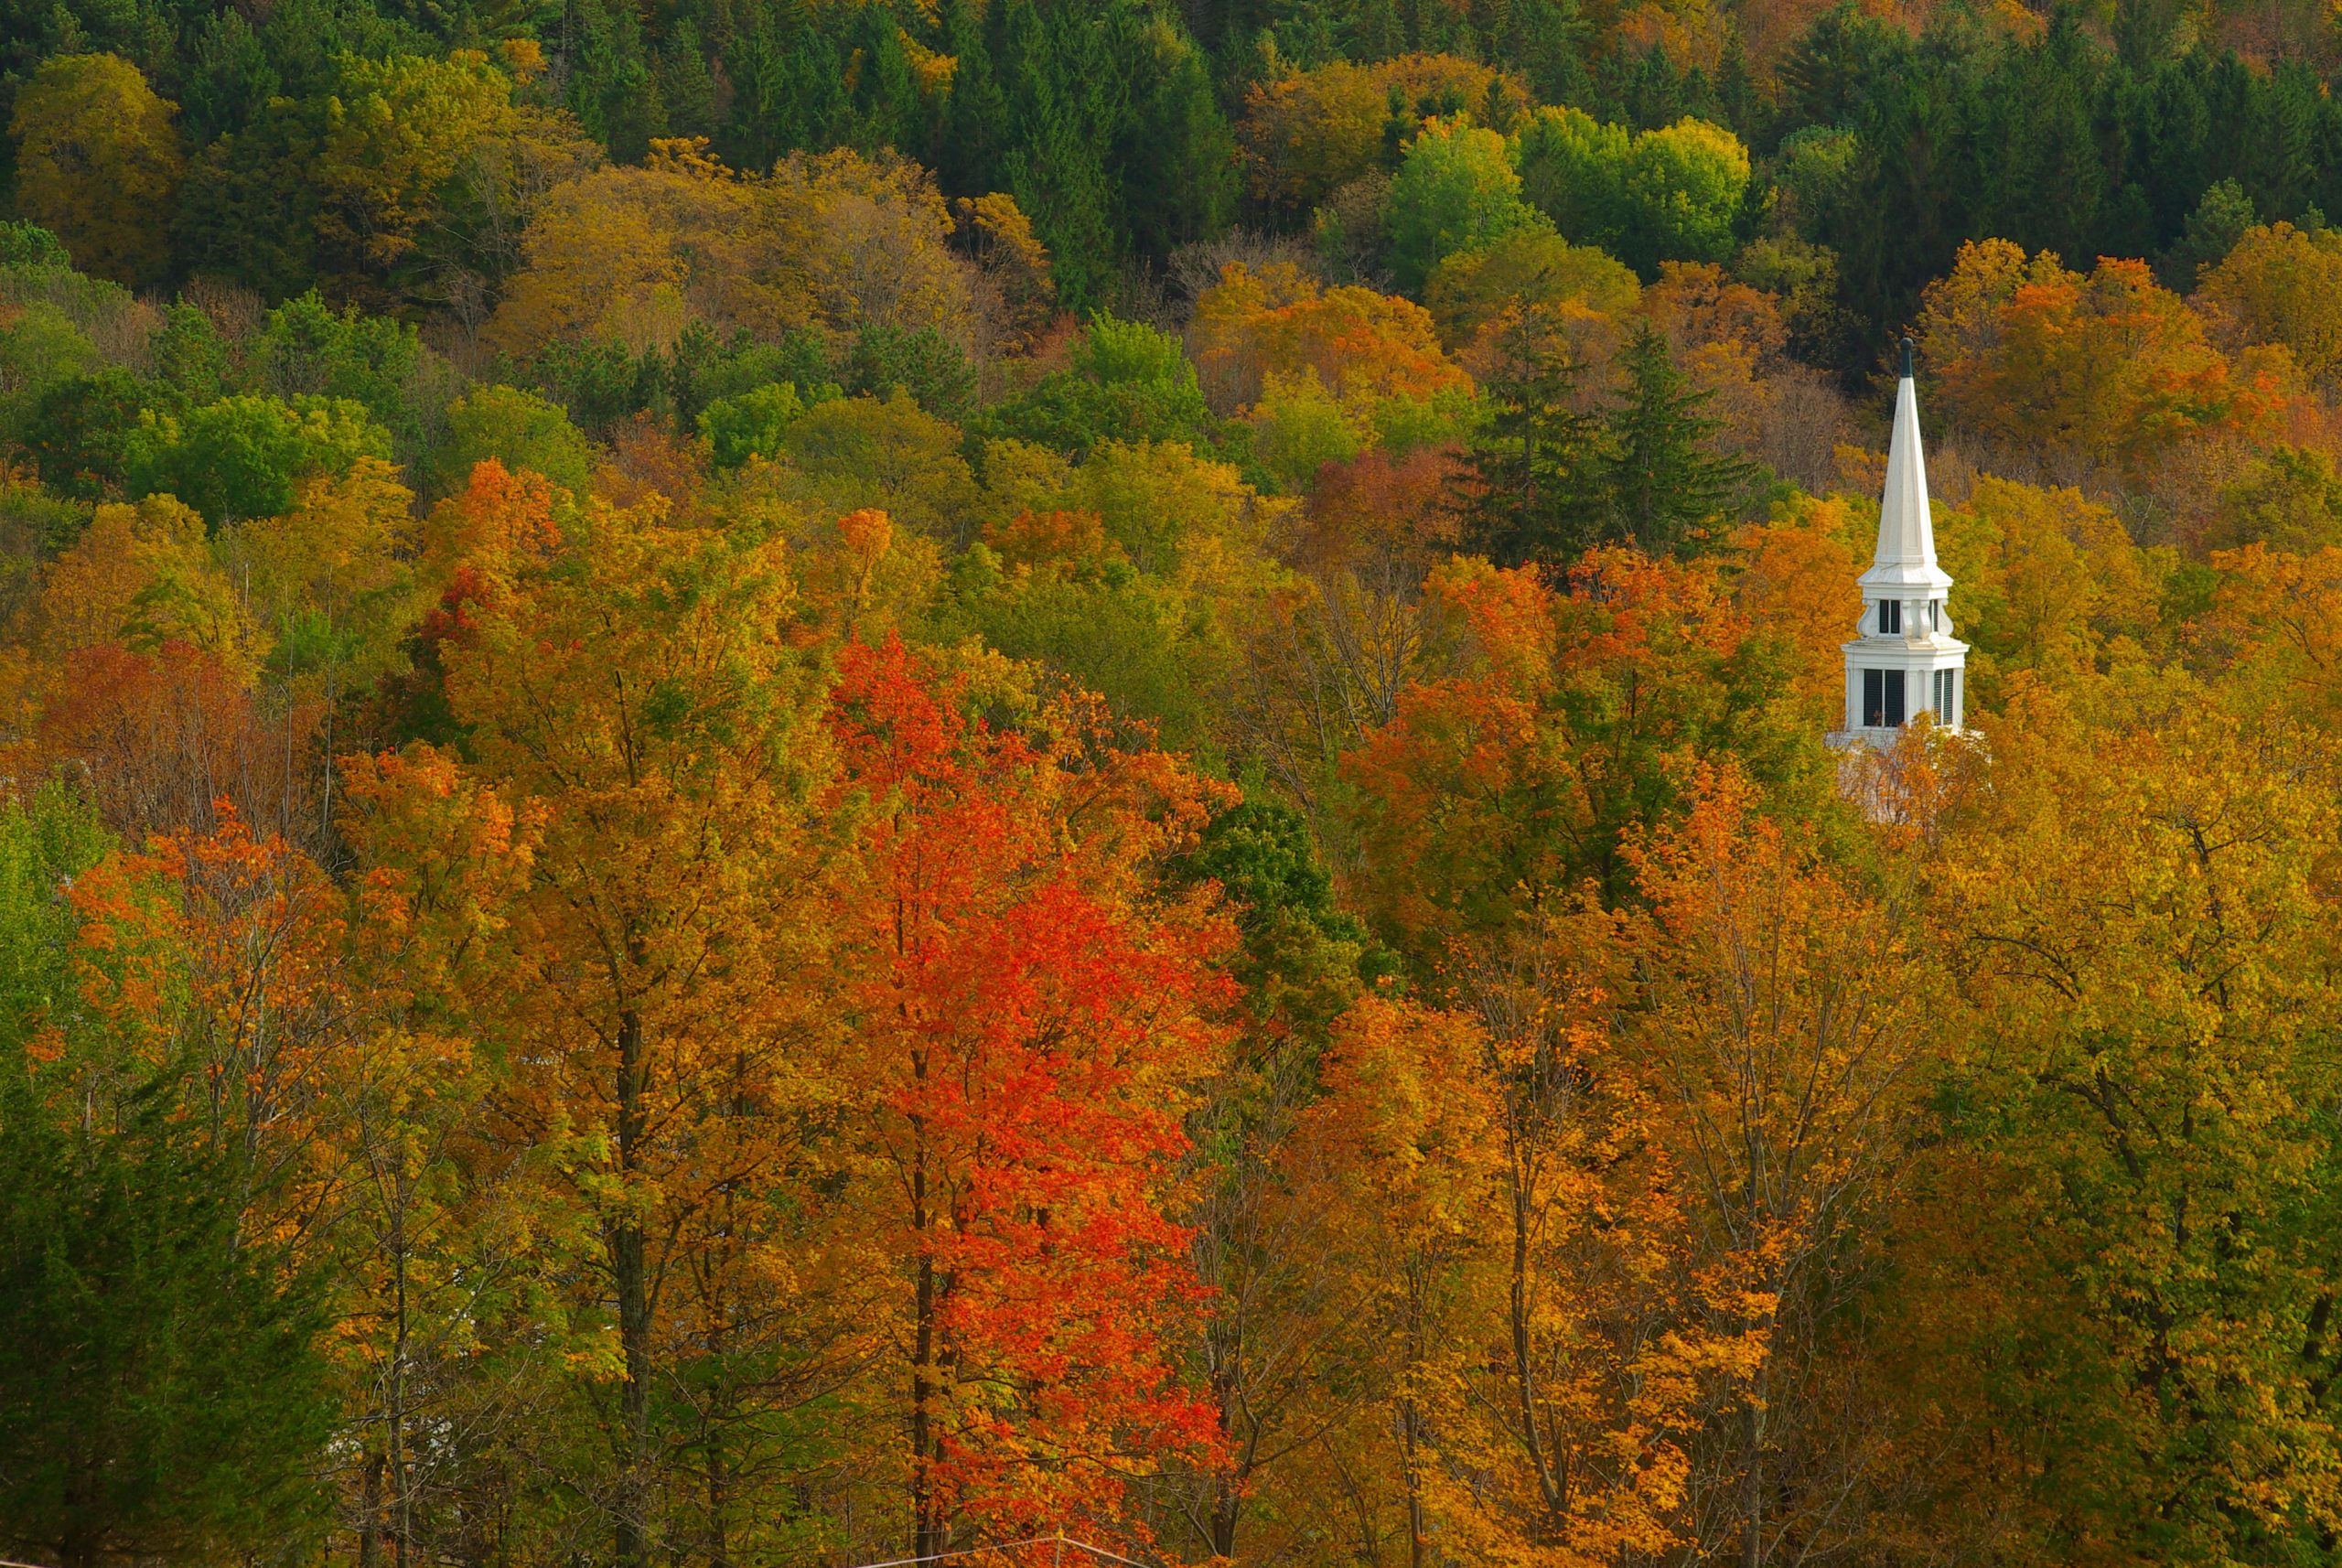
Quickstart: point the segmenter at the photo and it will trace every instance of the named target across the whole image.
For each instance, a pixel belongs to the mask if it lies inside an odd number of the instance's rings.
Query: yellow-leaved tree
[[[574,1308],[607,1337],[602,1352],[577,1361],[611,1437],[605,1460],[584,1462],[572,1482],[593,1499],[617,1563],[639,1568],[681,1532],[714,1557],[755,1544],[763,1516],[737,1481],[771,1463],[772,1412],[831,1373],[854,1300],[822,1268],[797,1184],[808,1179],[806,1141],[832,1105],[818,894],[822,835],[808,831],[809,794],[827,774],[820,667],[790,634],[796,604],[780,542],[747,543],[590,503],[553,536],[543,496],[483,465],[464,503],[478,546],[435,655],[466,766],[451,774],[446,754],[424,746],[360,768],[351,788],[376,818],[444,824],[440,835],[372,833],[385,873],[412,885],[504,812],[524,875],[474,937],[486,950],[461,975],[469,1009],[506,1057],[489,1116],[492,1138],[543,1165],[548,1226],[576,1230]],[[679,1406],[653,1397],[681,1377],[695,1392]]]
[[[16,201],[20,215],[54,231],[81,270],[136,288],[159,282],[169,264],[169,227],[184,170],[184,155],[173,119],[177,107],[156,95],[136,66],[113,54],[57,55],[42,62],[17,91],[10,131],[17,145]]]
[[[1991,736],[1991,777],[1936,869],[1963,1013],[1946,1021],[1958,1052],[1939,1098],[1946,1132],[1971,1151],[1977,1179],[1938,1201],[1954,1211],[1993,1191],[2003,1223],[1971,1227],[1954,1214],[1918,1220],[1947,1242],[1934,1265],[1987,1315],[1963,1328],[1963,1352],[1984,1370],[1985,1409],[1948,1455],[1970,1472],[2011,1474],[1986,1432],[2018,1434],[2023,1495],[2100,1553],[2151,1530],[2174,1557],[2239,1560],[2304,1533],[2331,1536],[2342,1521],[2331,1478],[2342,1452],[2330,1391],[2342,1360],[2330,1324],[2342,1274],[2333,1205],[2331,1109],[2342,1081],[2331,1044],[2338,1024],[2332,872],[2339,842],[2332,746],[2284,704],[2233,707],[2188,674],[2133,666],[2068,687],[2020,680]],[[1959,1431],[1942,1413],[1973,1396],[1938,1384],[1911,1399],[1915,1430]]]

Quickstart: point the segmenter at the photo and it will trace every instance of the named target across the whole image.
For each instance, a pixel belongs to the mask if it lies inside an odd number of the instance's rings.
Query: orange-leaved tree
[[[1343,757],[1360,849],[1373,867],[1354,889],[1395,939],[1495,929],[1542,894],[1594,875],[1610,903],[1630,896],[1630,874],[1618,848],[1625,832],[1681,809],[1680,763],[1688,757],[1735,752],[1763,783],[1820,810],[1827,786],[1801,747],[1810,730],[1779,672],[1790,655],[1787,637],[1751,623],[1714,563],[1657,560],[1629,549],[1593,552],[1572,571],[1567,593],[1556,592],[1529,569],[1505,571],[1466,561],[1437,568],[1426,589],[1456,621],[1465,649],[1450,671],[1413,683],[1398,701],[1395,716]]]
[[[1456,1348],[1434,1404],[1442,1466],[1430,1477],[1433,1502],[1463,1550],[1479,1562],[1583,1565],[1658,1558],[1696,1539],[1691,1484],[1701,1423],[1723,1390],[1751,1376],[1764,1346],[1733,1313],[1714,1310],[1748,1295],[1698,1250],[1686,1175],[1666,1135],[1665,1101],[1638,1069],[1642,1043],[1617,1024],[1627,978],[1617,918],[1595,907],[1590,886],[1576,897],[1552,896],[1491,938],[1456,943],[1447,979],[1473,1016],[1495,1165],[1479,1289],[1488,1322]]]
[[[2048,252],[2031,258],[2004,240],[1963,244],[1952,274],[1928,286],[1919,325],[1928,357],[1940,375],[1942,402],[1961,424],[1994,439],[2138,469],[2163,456],[2174,444],[2200,434],[2251,431],[2283,403],[2292,370],[2282,350],[2251,350],[2233,363],[2208,341],[2203,320],[2177,295],[2162,287],[2142,261],[2108,257],[2086,275],[2068,270]]]
[[[1341,400],[1405,397],[1421,403],[1445,390],[1469,390],[1470,377],[1445,356],[1429,312],[1409,300],[1349,285],[1327,289],[1288,263],[1273,263],[1255,272],[1240,263],[1227,266],[1219,282],[1199,296],[1187,340],[1206,391],[1230,408],[1255,403],[1270,377],[1315,377]]]
[[[1216,1442],[1210,1407],[1181,1382],[1173,1349],[1197,1305],[1186,1231],[1166,1215],[1192,1083],[1216,1066],[1231,986],[1215,966],[1227,934],[1198,898],[1165,904],[1147,894],[1148,864],[1192,837],[1213,794],[1166,756],[1107,748],[1077,713],[1051,715],[1038,737],[996,729],[962,713],[963,694],[894,639],[844,650],[831,715],[842,764],[840,803],[859,802],[863,876],[843,897],[840,937],[852,955],[857,1105],[876,1125],[866,1197],[902,1274],[895,1315],[906,1411],[905,1477],[916,1550],[942,1551],[962,1528],[998,1539],[1067,1530],[1126,1539],[1144,1532],[1126,1507],[1126,1485],[1170,1455],[1209,1462]]]
[[[1692,1478],[1704,1548],[1735,1551],[1744,1565],[1775,1559],[1785,1543],[1817,1539],[1845,1481],[1845,1461],[1831,1450],[1850,1425],[1824,1405],[1824,1354],[1842,1326],[1875,1239],[1870,1229],[1898,1173],[1924,1066],[1935,1046],[1911,936],[1918,923],[1907,898],[1885,897],[1821,859],[1812,832],[1759,815],[1751,784],[1728,765],[1700,772],[1686,815],[1629,846],[1648,910],[1631,923],[1641,995],[1634,1050],[1664,1112],[1660,1134],[1681,1170],[1690,1246],[1702,1272],[1707,1328],[1736,1352],[1730,1398],[1720,1406]]]
[[[345,1025],[350,999],[337,955],[342,930],[340,901],[321,869],[280,836],[256,837],[225,800],[217,803],[218,828],[155,838],[146,853],[117,853],[80,880],[70,892],[81,920],[81,999],[124,1039],[138,1042],[152,1067],[187,1069],[188,1114],[210,1151],[234,1163],[242,1178],[246,1223],[290,1241],[317,1218],[320,1203],[311,1155],[321,1133],[319,1110],[348,1047]]]

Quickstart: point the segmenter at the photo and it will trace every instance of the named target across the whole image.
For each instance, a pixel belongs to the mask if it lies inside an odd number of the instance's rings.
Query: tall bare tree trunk
[[[617,1506],[615,1552],[618,1568],[648,1568],[650,1334],[645,1239],[640,1222],[624,1207],[611,1223],[610,1245],[626,1375],[622,1393],[622,1473]],[[629,1192],[643,1156],[645,1071],[643,1031],[640,1014],[630,1008],[621,1012],[618,1033],[619,1058],[617,1082],[618,1156],[622,1190]]]

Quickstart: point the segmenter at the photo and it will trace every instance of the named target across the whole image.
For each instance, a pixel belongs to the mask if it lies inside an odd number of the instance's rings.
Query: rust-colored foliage
[[[199,649],[171,640],[147,651],[103,642],[67,653],[33,734],[30,750],[37,773],[62,770],[84,783],[106,821],[135,842],[149,833],[208,832],[219,822],[219,803],[229,800],[246,820],[306,831],[315,826],[314,794],[317,711],[313,705],[267,716],[237,672]]]

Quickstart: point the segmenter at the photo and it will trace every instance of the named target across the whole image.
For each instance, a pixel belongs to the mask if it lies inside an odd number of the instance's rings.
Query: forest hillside
[[[2342,12],[2295,0],[0,0],[0,1557],[55,1568],[837,1568],[907,1558],[1062,1568],[1060,1534],[1155,1568],[2332,1565],[2342,1554]],[[1962,671],[1959,717],[1837,751],[1907,336]]]

